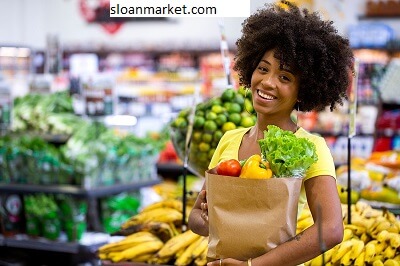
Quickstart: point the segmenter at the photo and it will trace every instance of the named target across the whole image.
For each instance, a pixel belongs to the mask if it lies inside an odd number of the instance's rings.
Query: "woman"
[[[351,81],[350,71],[354,56],[347,40],[339,35],[331,22],[321,20],[318,14],[302,10],[285,1],[286,9],[276,5],[267,5],[245,20],[242,31],[242,37],[238,39],[234,68],[238,71],[241,85],[251,89],[254,108],[257,114],[257,121],[254,127],[228,131],[220,141],[209,166],[210,172],[215,172],[215,167],[220,161],[233,158],[243,160],[254,154],[260,154],[258,140],[264,137],[263,131],[270,125],[276,125],[282,129],[294,132],[297,137],[306,137],[317,146],[318,161],[310,167],[305,176],[299,201],[299,211],[307,202],[312,213],[315,224],[294,237],[261,256],[245,262],[229,258],[208,263],[217,266],[252,264],[254,266],[269,265],[267,266],[298,265],[315,257],[321,253],[318,235],[318,225],[322,226],[322,237],[328,250],[342,241],[343,233],[343,225],[340,201],[337,193],[334,163],[330,152],[323,138],[312,134],[297,125],[291,118],[292,111],[320,111],[329,106],[332,111],[337,104],[341,104]],[[204,186],[189,217],[189,228],[200,235],[208,236],[208,213]]]

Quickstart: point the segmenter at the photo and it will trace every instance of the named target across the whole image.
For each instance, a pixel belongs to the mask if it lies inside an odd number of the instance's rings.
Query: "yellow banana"
[[[372,209],[371,205],[368,204],[368,203],[361,201],[357,201],[355,204],[355,209],[358,213],[362,214],[363,212],[367,210]]]
[[[376,238],[377,234],[382,231],[384,230],[388,230],[388,232],[391,227],[391,223],[388,221],[386,220],[381,222],[371,231],[370,232],[370,233],[372,237]]]
[[[363,217],[368,218],[372,218],[383,217],[383,212],[380,210],[375,209],[371,208],[368,208],[364,210],[361,214]]]
[[[336,253],[337,248],[336,248],[337,246],[334,247],[326,251],[325,252],[324,254],[325,258],[325,262],[330,262],[332,258],[332,256],[334,253],[335,251]]]
[[[148,253],[146,254],[140,255],[135,257],[131,259],[131,261],[138,262],[145,262],[145,263],[147,262],[153,257],[154,253]]]
[[[365,250],[363,250],[355,260],[354,262],[354,266],[364,266],[365,264]]]
[[[396,254],[396,248],[393,247],[389,245],[390,246],[387,246],[383,252],[383,255],[385,260],[394,258]]]
[[[165,258],[169,258],[176,254],[180,249],[185,248],[198,239],[201,236],[196,234],[190,230],[188,230],[176,236],[167,241],[161,249],[157,252],[156,257]]]
[[[129,226],[121,229],[113,233],[113,235],[120,235],[127,236],[140,232],[149,232],[155,235],[160,238],[163,242],[165,242],[174,235],[171,228],[168,224],[163,222],[149,221],[149,222],[138,224],[132,224]]]
[[[123,250],[140,243],[144,243],[145,242],[158,240],[158,238],[154,235],[148,232],[139,232],[134,234],[133,234],[123,239],[123,240],[112,243],[106,244],[102,246],[98,249],[100,253],[105,253],[119,251]]]
[[[300,221],[307,218],[312,216],[311,213],[310,209],[308,208],[303,208],[303,209],[300,214],[300,215],[297,220]]]
[[[368,233],[363,233],[360,237],[360,241],[361,239],[364,243],[364,244],[368,243],[371,239],[371,238]]]
[[[353,231],[353,234],[357,236],[360,236],[368,230],[364,227],[352,224],[346,224],[344,227]]]
[[[316,257],[310,260],[310,266],[318,266],[323,265],[323,254],[321,254]]]
[[[376,251],[376,255],[380,255],[386,248],[389,245],[385,242],[378,242],[375,247]]]
[[[182,217],[182,213],[179,211],[175,209],[171,208],[158,208],[143,212],[142,212],[132,217],[121,226],[122,228],[126,228],[132,225],[145,223],[150,221],[167,222],[181,221]]]
[[[371,262],[374,257],[376,253],[376,249],[375,247],[376,243],[372,242],[375,240],[371,241],[366,244],[365,245],[365,250],[364,259],[367,263]]]
[[[381,231],[377,234],[376,239],[377,240],[380,242],[386,242],[389,238],[389,232],[386,230],[382,230],[384,231]]]
[[[343,236],[343,238],[342,242],[345,241],[349,240],[350,239],[354,236],[353,230],[349,229],[351,228],[346,228],[346,224],[345,226],[344,232]]]
[[[346,241],[345,241],[339,244],[339,246],[337,250],[332,256],[331,262],[334,264],[337,262],[339,262],[342,257],[349,251],[351,250],[353,242],[352,243],[351,239]]]
[[[197,266],[203,266],[207,264],[207,249],[205,249],[194,261],[194,265]]]
[[[363,241],[358,239],[352,239],[353,244],[351,250],[350,256],[350,260],[353,261],[360,255],[363,250],[365,245]]]
[[[314,224],[314,220],[313,220],[312,216],[310,216],[297,222],[297,231],[300,232],[304,230]]]
[[[193,252],[202,241],[203,241],[204,237],[199,237],[198,239],[191,244],[185,249],[181,249],[183,250],[182,254],[179,255],[175,261],[174,265],[181,266],[185,266],[190,264],[193,260],[192,256]]]
[[[373,219],[366,218],[358,214],[354,214],[352,215],[351,224],[359,226],[366,228],[370,227],[374,221]]]
[[[183,208],[183,204],[181,200],[175,199],[166,199],[149,205],[145,207],[141,210],[141,212],[145,212],[156,209],[161,208],[172,208],[182,212]]]
[[[384,262],[384,266],[400,266],[400,260],[389,259]]]
[[[343,266],[347,266],[352,265],[351,255],[352,251],[350,249],[348,252],[343,255],[340,259],[340,265]],[[322,265],[321,263],[320,265]]]
[[[202,237],[202,241],[193,251],[192,255],[193,259],[194,259],[201,256],[204,252],[207,252],[208,248],[208,242],[209,238],[207,237]]]
[[[135,258],[144,254],[156,252],[162,248],[164,244],[161,240],[157,240],[159,241],[154,241],[146,242],[136,245],[119,253],[118,255],[113,257],[112,260],[114,262],[119,262],[123,260],[131,260]]]
[[[372,266],[384,266],[384,262],[383,264],[382,260],[378,259],[376,260],[372,263]]]

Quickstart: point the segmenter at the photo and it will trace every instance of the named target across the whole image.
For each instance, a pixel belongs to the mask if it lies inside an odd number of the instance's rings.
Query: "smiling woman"
[[[294,109],[302,111],[323,110],[328,106],[333,110],[337,104],[342,104],[352,77],[349,74],[352,68],[353,56],[348,40],[339,35],[331,22],[322,20],[318,14],[299,8],[286,0],[280,3],[268,5],[258,10],[243,22],[242,35],[236,42],[237,46],[234,68],[239,74],[240,84],[251,90],[254,109],[257,115],[255,126],[248,128],[239,128],[227,131],[220,140],[211,160],[208,173],[215,174],[215,169],[221,161],[228,158],[243,160],[257,156],[267,157],[271,154],[262,154],[259,142],[273,127],[285,130],[297,138],[303,138],[315,145],[316,156],[302,176],[301,192],[298,198],[297,213],[300,213],[307,202],[315,223],[289,240],[280,242],[270,250],[262,250],[250,260],[237,256],[237,252],[226,256],[222,254],[208,254],[216,260],[208,264],[212,266],[231,266],[251,262],[252,266],[269,265],[299,265],[321,254],[318,238],[322,235],[321,241],[330,249],[342,241],[343,233],[343,226],[340,200],[336,185],[335,167],[331,153],[323,137],[311,134],[297,125],[291,118],[291,114]],[[212,214],[218,207],[211,204],[209,220],[208,213],[207,195],[211,200],[214,194],[223,189],[208,184],[200,194],[189,217],[189,227],[197,234],[214,236],[225,224],[216,224]],[[240,239],[244,243],[249,243],[248,249],[254,249],[254,237],[261,238],[259,227],[266,227],[270,230],[279,230],[275,224],[265,224],[251,227],[247,219],[248,227],[255,230],[246,232],[246,239]],[[283,201],[282,191],[269,193],[268,198],[279,198]],[[258,214],[271,216],[271,208],[260,209]],[[267,153],[277,151],[289,144],[286,141]],[[235,250],[227,241],[224,248]],[[256,195],[249,194],[248,197],[254,196],[254,206],[258,199]],[[238,221],[243,217],[234,216]],[[279,162],[285,162],[280,156]],[[275,169],[274,177],[278,176]],[[286,157],[291,156],[292,150]]]

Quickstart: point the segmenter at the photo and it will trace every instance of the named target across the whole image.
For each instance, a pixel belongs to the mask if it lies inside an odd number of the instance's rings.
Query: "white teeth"
[[[264,93],[259,90],[258,91],[258,95],[262,97],[263,98],[270,100],[273,100],[275,97],[272,96]]]

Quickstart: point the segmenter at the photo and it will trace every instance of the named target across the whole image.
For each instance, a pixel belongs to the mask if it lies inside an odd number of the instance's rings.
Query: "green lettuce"
[[[294,133],[290,131],[283,130],[278,127],[270,124],[264,132],[264,139],[258,140],[261,150],[262,157],[268,161],[272,171],[276,177],[303,177],[310,166],[318,160],[315,144],[305,138],[297,138]]]

